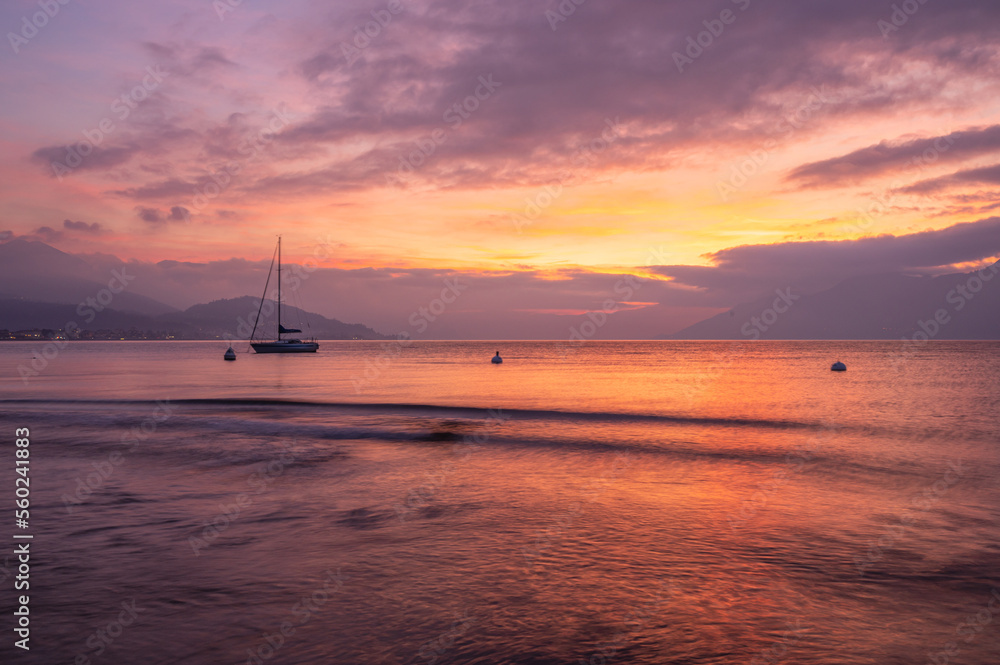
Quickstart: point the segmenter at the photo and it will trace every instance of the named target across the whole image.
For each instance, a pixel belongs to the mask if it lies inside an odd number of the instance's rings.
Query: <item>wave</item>
[[[872,428],[779,420],[527,409],[492,409],[438,405],[223,398],[171,400],[168,405],[182,408],[158,424],[155,432],[143,438],[133,454],[184,459],[188,463],[209,466],[245,465],[274,460],[276,443],[295,446],[297,451],[289,466],[320,465],[350,457],[349,450],[329,447],[328,443],[365,440],[456,447],[455,451],[486,445],[530,450],[541,448],[663,456],[678,459],[699,459],[711,462],[800,468],[799,446],[808,443],[812,452],[805,467],[845,474],[925,475],[925,470],[906,459],[859,459],[838,445],[827,446],[825,440],[844,434],[871,436]],[[64,400],[23,399],[0,401],[0,418],[14,406],[45,410],[45,422],[67,432],[50,431],[47,438],[68,453],[90,455],[102,449],[120,449],[121,436],[165,403],[149,400]],[[759,435],[779,428],[802,434],[777,441],[767,435],[743,439],[736,445],[727,444],[732,432],[709,445],[690,440],[691,431],[654,428],[658,424],[673,426],[760,428]],[[569,426],[585,420],[583,428]],[[282,415],[273,420],[268,412]],[[321,416],[330,413],[330,422]]]
[[[713,426],[758,427],[777,429],[803,429],[830,430],[851,429],[852,426],[830,423],[776,419],[746,418],[668,414],[652,414],[621,412],[579,411],[495,407],[485,406],[481,407],[404,403],[331,402],[251,398],[200,398],[173,400],[66,400],[22,399],[0,400],[0,409],[6,405],[43,405],[50,404],[70,406],[148,406],[152,408],[162,404],[202,407],[276,408],[307,410],[349,410],[388,413],[415,413],[427,415],[457,415],[480,418],[484,416],[497,419],[540,420],[562,420],[617,423],[648,422]]]

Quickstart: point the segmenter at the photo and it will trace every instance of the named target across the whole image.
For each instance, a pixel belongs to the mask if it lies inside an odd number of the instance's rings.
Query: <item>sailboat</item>
[[[256,353],[302,353],[317,352],[319,345],[314,340],[305,341],[295,338],[283,338],[282,335],[301,333],[301,329],[285,328],[281,323],[281,239],[279,235],[277,247],[278,281],[277,314],[277,336],[275,340],[258,342],[251,341],[251,345]],[[256,331],[266,295],[271,272],[274,266],[274,258],[272,261],[258,313],[251,336],[252,341]]]

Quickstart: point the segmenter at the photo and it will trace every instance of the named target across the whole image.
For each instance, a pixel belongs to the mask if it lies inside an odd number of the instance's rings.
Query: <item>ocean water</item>
[[[994,664],[1000,657],[1000,342],[936,342],[919,347],[893,342],[418,342],[324,342],[316,355],[240,355],[236,362],[222,361],[225,344],[209,342],[76,342],[55,353],[38,343],[0,343],[0,417],[9,534],[31,535],[30,591],[13,591],[18,565],[11,545],[3,553],[3,663],[414,663]],[[30,525],[22,531],[14,524],[15,428],[30,428]],[[30,652],[13,647],[15,595],[30,595]],[[849,366],[845,374],[828,370],[838,358]],[[488,363],[499,348],[505,364]]]

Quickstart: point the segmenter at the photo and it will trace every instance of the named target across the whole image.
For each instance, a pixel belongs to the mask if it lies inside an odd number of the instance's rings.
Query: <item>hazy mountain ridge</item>
[[[260,304],[259,298],[247,296],[194,305],[183,311],[154,299],[130,291],[132,276],[127,263],[105,275],[81,258],[64,252],[42,242],[16,238],[0,246],[0,329],[17,330],[41,328],[62,329],[70,320],[85,330],[137,328],[144,331],[164,330],[174,332],[184,339],[216,338],[230,335],[241,339],[248,336]],[[329,339],[382,339],[386,337],[362,324],[350,324],[283,304],[283,317],[286,327],[300,327],[290,322],[309,321],[312,328],[303,328],[303,335]],[[270,317],[261,316],[260,331],[265,336],[273,336],[277,330],[273,312]],[[249,325],[246,331],[241,330],[240,320]]]
[[[741,305],[663,338],[676,339],[887,339],[912,338],[920,333],[936,339],[1000,339],[1000,262],[979,271],[923,277],[894,274],[881,274],[850,278],[827,290],[808,295],[796,293],[794,289],[780,289],[775,294]]]
[[[143,331],[169,331],[181,339],[249,338],[260,301],[250,295],[239,298],[221,300],[194,306],[182,312],[171,312],[154,316],[141,313],[108,308],[90,313],[87,306],[37,302],[20,299],[0,300],[0,329],[17,330],[49,328],[54,330],[63,329],[69,321],[75,322],[82,330],[123,329],[136,328]],[[286,327],[298,327],[298,320],[309,322],[309,327],[303,327],[302,336],[314,336],[320,339],[387,339],[383,335],[362,324],[345,323],[283,304],[283,319]],[[256,338],[274,337],[276,331],[276,314],[273,310],[269,316],[261,315]]]
[[[32,301],[37,303],[78,304],[89,298],[103,298],[104,302],[122,311],[129,311],[153,316],[176,311],[176,308],[149,297],[129,291],[133,277],[124,263],[120,271],[103,274],[82,259],[40,242],[17,238],[0,245],[0,298]]]

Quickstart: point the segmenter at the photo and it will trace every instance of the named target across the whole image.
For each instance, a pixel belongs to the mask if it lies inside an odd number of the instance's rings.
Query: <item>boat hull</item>
[[[250,343],[256,353],[312,353],[318,350],[319,344],[315,342],[289,341],[280,341],[262,342]]]

